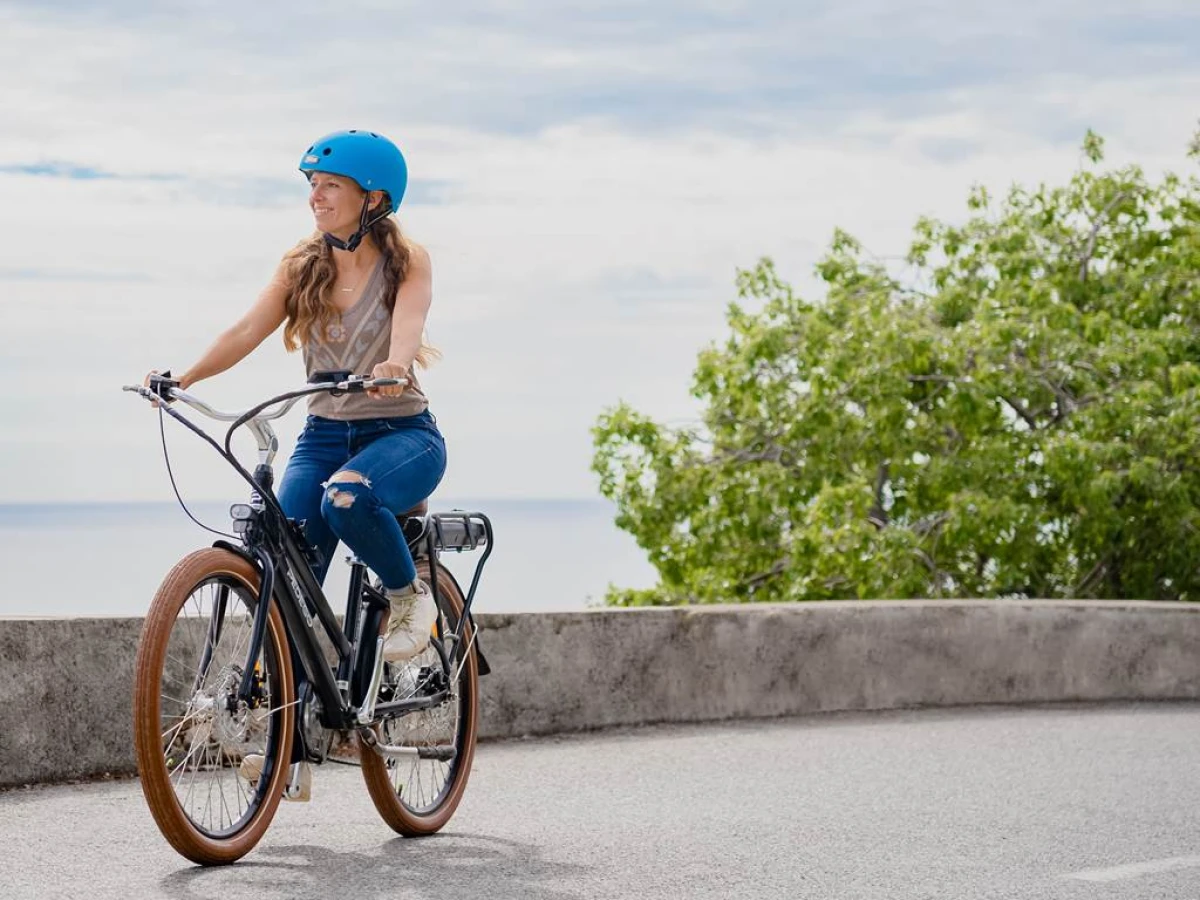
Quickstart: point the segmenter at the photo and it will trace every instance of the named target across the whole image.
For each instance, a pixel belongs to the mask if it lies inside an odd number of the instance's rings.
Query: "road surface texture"
[[[408,840],[392,835],[373,810],[356,767],[327,765],[316,771],[312,803],[283,805],[259,848],[234,866],[201,870],[176,855],[156,832],[135,781],[28,788],[0,793],[0,899],[97,898],[194,900],[256,898],[396,898],[564,900],[568,898],[1023,898],[1200,900],[1200,707],[1192,703],[971,709],[843,715],[686,727],[664,727],[481,745],[465,801],[445,831],[432,839]]]

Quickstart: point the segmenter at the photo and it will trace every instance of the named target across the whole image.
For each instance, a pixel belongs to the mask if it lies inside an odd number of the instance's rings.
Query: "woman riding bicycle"
[[[393,662],[411,659],[427,646],[438,609],[428,588],[420,578],[396,517],[424,501],[439,484],[447,465],[444,441],[413,370],[438,354],[422,340],[433,288],[429,253],[402,235],[394,218],[407,186],[407,166],[401,151],[388,139],[373,132],[350,130],[324,135],[302,154],[299,168],[310,182],[309,202],[318,232],[285,254],[270,282],[242,319],[220,335],[204,355],[178,378],[182,389],[235,366],[281,325],[287,350],[302,348],[307,374],[336,371],[407,380],[400,384],[336,397],[326,391],[309,397],[309,414],[276,492],[286,516],[304,522],[305,535],[320,556],[313,569],[322,583],[340,538],[381,579],[392,607],[383,657]]]

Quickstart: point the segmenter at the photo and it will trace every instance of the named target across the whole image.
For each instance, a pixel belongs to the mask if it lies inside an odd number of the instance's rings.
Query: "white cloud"
[[[295,159],[317,133],[361,120],[403,138],[416,181],[444,185],[442,202],[405,205],[402,222],[434,254],[436,294],[429,332],[448,356],[425,380],[451,445],[450,497],[591,494],[589,428],[602,408],[622,397],[652,415],[678,421],[696,415],[687,390],[696,350],[720,336],[735,269],[768,254],[807,292],[816,289],[809,272],[835,225],[849,229],[877,254],[902,255],[917,215],[959,216],[969,185],[1063,180],[1078,165],[1078,141],[1090,123],[1110,137],[1111,158],[1179,169],[1200,94],[1200,65],[1167,52],[1153,59],[1114,39],[1074,40],[1057,61],[1044,53],[1079,4],[1019,4],[1017,9],[924,2],[892,15],[892,4],[865,4],[851,17],[843,4],[651,6],[623,25],[601,21],[600,5],[572,20],[553,10],[490,4],[411,19],[413,35],[361,73],[345,65],[355,50],[343,18],[305,12],[283,21],[267,7],[236,23],[187,4],[176,26],[118,7],[0,11],[0,55],[12,62],[0,79],[0,102],[7,111],[0,166],[56,161],[123,176],[89,181],[0,173],[6,212],[0,255],[0,373],[26,376],[0,380],[0,462],[29,476],[0,487],[0,500],[164,498],[152,414],[115,388],[157,365],[185,366],[251,301],[281,253],[311,227]],[[274,336],[236,371],[200,385],[219,405],[238,406],[297,382],[302,368]],[[222,497],[229,484],[202,446],[178,432],[173,440],[186,481],[196,496]],[[1192,7],[1158,2],[1142,43],[1195,33]],[[1028,43],[1026,57],[965,59],[992,41],[1005,52]],[[1088,4],[1093,20],[1121,23],[1121,4]],[[382,34],[411,20],[378,6]],[[286,454],[300,411],[280,425]],[[32,373],[68,376],[43,390]],[[905,76],[896,90],[886,87],[890,69]],[[663,29],[679,15],[678,41]]]

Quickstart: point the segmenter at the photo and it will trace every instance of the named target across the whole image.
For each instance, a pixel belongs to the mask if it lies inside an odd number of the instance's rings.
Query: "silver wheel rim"
[[[260,655],[255,674],[263,685],[252,709],[232,703],[242,682],[253,619],[249,592],[228,580],[210,579],[195,587],[182,605],[171,628],[160,686],[160,732],[165,767],[181,811],[198,830],[214,839],[238,833],[261,805],[263,793],[257,780],[248,780],[239,769],[247,755],[264,753],[278,717],[274,715],[265,663]],[[222,588],[228,595],[218,631],[213,624]],[[210,636],[216,634],[206,666],[204,664]]]
[[[458,660],[451,658],[451,682],[454,686],[448,699],[438,706],[386,720],[380,725],[380,734],[388,745],[420,748],[452,746],[457,750],[455,758],[448,760],[421,758],[415,755],[387,758],[385,762],[392,789],[403,806],[416,815],[428,815],[437,809],[453,782],[458,763],[457,752],[461,752],[460,737],[461,684],[458,678]],[[420,678],[420,669],[441,672],[441,660],[431,645],[419,655],[403,664],[388,664],[387,677],[396,700],[408,699],[420,694],[427,686]],[[443,619],[442,633],[448,633]]]

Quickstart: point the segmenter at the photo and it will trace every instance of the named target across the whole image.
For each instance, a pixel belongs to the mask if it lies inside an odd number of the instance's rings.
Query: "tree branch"
[[[927,517],[918,521],[912,525],[913,532],[922,537],[924,537],[940,528],[950,518],[949,513],[943,512]]]
[[[1054,383],[1043,375],[1039,375],[1038,379],[1040,383],[1053,393],[1056,399],[1056,407],[1053,419],[1055,423],[1062,421],[1065,417],[1076,409],[1078,405],[1076,398],[1061,385]]]
[[[964,440],[960,432],[952,425],[947,425],[942,429],[942,433],[949,439],[956,449],[962,446]]]
[[[784,454],[784,449],[776,445],[769,445],[766,449],[759,451],[744,449],[729,451],[714,455],[713,462],[722,462],[730,460],[741,462],[754,462],[761,461],[780,462]]]
[[[923,562],[931,572],[935,593],[940,593],[941,573],[933,559],[927,552],[920,548],[915,548],[913,552],[921,562]]]
[[[1014,410],[1026,423],[1029,427],[1031,431],[1038,429],[1037,421],[1030,411],[1017,401],[1005,395],[1000,395],[1000,398]]]
[[[769,580],[783,573],[787,569],[788,560],[785,558],[776,562],[771,568],[764,572],[759,573],[743,581],[742,584],[745,588],[754,589]]]
[[[1080,262],[1079,277],[1081,281],[1086,282],[1088,276],[1089,266],[1098,238],[1098,234],[1108,215],[1119,202],[1129,197],[1129,193],[1123,190],[1117,192],[1100,212],[1095,219],[1082,257]]]
[[[1072,597],[1079,597],[1085,590],[1089,590],[1092,586],[1107,570],[1109,559],[1109,555],[1104,555],[1095,565],[1073,590]]]
[[[868,521],[872,524],[881,529],[887,526],[890,520],[884,507],[882,492],[888,481],[889,469],[889,464],[885,462],[879,466],[874,485],[874,494],[875,502],[868,515]]]

